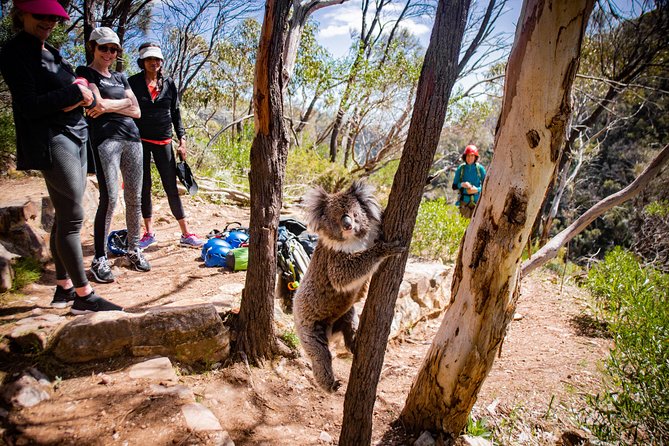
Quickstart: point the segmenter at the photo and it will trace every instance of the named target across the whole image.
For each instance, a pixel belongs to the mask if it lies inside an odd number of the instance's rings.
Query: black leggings
[[[55,266],[57,280],[71,279],[75,287],[82,287],[88,284],[83,264],[83,258],[80,234],[83,222],[84,214],[82,202],[86,184],[87,160],[86,145],[75,141],[64,135],[57,135],[52,138],[51,143],[52,169],[42,171],[55,212],[55,218],[50,237],[50,246]]]
[[[172,148],[172,144],[160,145],[150,143],[142,141],[144,154],[143,167],[143,178],[141,208],[143,218],[146,219],[152,218],[151,182],[151,155],[152,155],[160,176],[163,187],[166,193],[169,205],[172,213],[177,220],[185,218],[183,206],[179,194],[177,186],[176,167],[176,162]]]

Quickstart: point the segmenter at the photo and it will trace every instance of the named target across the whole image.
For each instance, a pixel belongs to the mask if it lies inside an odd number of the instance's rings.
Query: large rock
[[[224,325],[214,306],[210,304],[194,303],[184,304],[179,306],[157,308],[141,313],[109,312],[94,313],[78,317],[61,328],[55,335],[51,343],[51,350],[56,358],[65,362],[75,363],[108,358],[124,355],[141,356],[167,356],[186,363],[191,363],[203,360],[213,362],[220,361],[228,357],[230,340],[229,331]]]
[[[5,245],[0,244],[0,293],[7,291],[11,289],[15,275],[14,270],[12,266],[16,258],[21,257],[16,254],[10,252],[3,246]]]
[[[33,258],[41,262],[47,262],[50,258],[50,252],[48,247],[49,239],[48,235],[42,226],[42,213],[44,207],[40,196],[39,200],[31,200],[21,203],[0,207],[0,242],[11,252],[27,258]]]

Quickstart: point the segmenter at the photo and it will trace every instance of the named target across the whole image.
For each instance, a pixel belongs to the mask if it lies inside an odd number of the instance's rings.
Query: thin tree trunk
[[[276,355],[279,347],[275,336],[273,320],[276,277],[276,236],[282,201],[282,191],[288,147],[288,140],[283,118],[283,63],[282,58],[290,1],[284,0],[267,0],[256,66],[254,88],[255,123],[256,133],[251,149],[251,168],[249,176],[251,204],[250,227],[249,265],[239,314],[238,327],[237,350],[246,354],[250,362],[257,364]]]
[[[409,246],[423,190],[442,130],[451,90],[457,78],[458,58],[468,12],[470,0],[440,1],[436,13],[435,22],[418,85],[414,110],[403,153],[391,191],[383,222],[383,232],[386,240],[401,240],[405,246]],[[373,407],[396,299],[408,256],[407,254],[386,260],[379,269],[379,273],[372,279],[368,296],[362,315],[356,341],[356,354],[353,362],[344,405],[344,417],[339,444],[344,446],[369,444],[371,440]]]
[[[570,92],[577,70],[584,33],[594,0],[559,2],[545,2],[541,0],[525,0],[514,45],[507,67],[505,91],[495,142],[494,157],[484,184],[481,199],[461,244],[452,284],[450,305],[409,393],[401,418],[405,427],[414,432],[425,430],[440,431],[455,437],[462,431],[481,387],[491,368],[514,312],[520,284],[520,257],[529,237],[532,226],[559,161],[571,112]]]
[[[546,244],[529,259],[522,264],[522,275],[525,276],[535,269],[543,265],[556,256],[558,250],[586,228],[594,220],[609,210],[636,196],[644,187],[660,173],[663,167],[669,160],[669,145],[666,145],[643,172],[629,185],[625,188],[614,194],[610,195],[593,206],[568,227],[557,235]]]

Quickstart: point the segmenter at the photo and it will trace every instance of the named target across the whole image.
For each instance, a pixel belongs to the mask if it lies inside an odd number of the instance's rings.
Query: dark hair
[[[13,31],[22,31],[24,27],[22,13],[23,12],[14,6],[12,6],[9,14],[11,18],[12,26]]]
[[[162,91],[164,78],[163,75],[162,64],[158,71],[157,78],[157,83],[156,87],[159,92]],[[138,51],[140,53],[142,49],[152,47],[160,48],[159,44],[151,42],[145,42],[139,46]],[[144,60],[139,58],[137,60],[137,64],[142,71],[145,71],[144,64]]]

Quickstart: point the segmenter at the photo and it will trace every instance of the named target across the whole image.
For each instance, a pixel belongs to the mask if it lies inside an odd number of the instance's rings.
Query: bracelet
[[[91,104],[83,107],[87,110],[94,108],[97,104],[97,99],[94,93],[93,95],[93,100]]]

